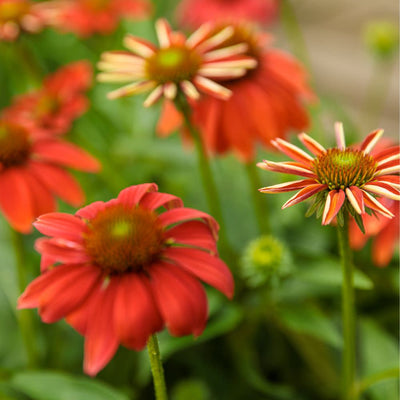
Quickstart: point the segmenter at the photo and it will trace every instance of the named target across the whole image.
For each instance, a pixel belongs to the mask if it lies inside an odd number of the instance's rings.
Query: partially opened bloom
[[[229,19],[233,21],[242,20],[253,22],[266,23],[276,19],[278,12],[278,0],[182,0],[179,5],[177,11],[179,23],[183,26],[194,29],[199,27],[202,24],[210,21],[223,20]]]
[[[198,128],[205,146],[209,153],[221,154],[232,150],[241,160],[248,162],[254,159],[256,143],[261,143],[269,148],[271,139],[279,137],[285,137],[292,130],[303,130],[308,126],[309,120],[304,102],[312,99],[313,95],[306,82],[306,74],[301,65],[289,55],[281,51],[266,46],[269,38],[254,31],[247,24],[234,24],[234,34],[220,46],[236,46],[240,43],[245,43],[247,47],[246,55],[254,58],[257,62],[256,68],[249,70],[245,75],[224,82],[224,86],[231,91],[232,96],[224,101],[211,96],[203,96],[199,101],[191,103],[193,122]],[[181,120],[173,111],[171,105],[167,103],[158,126],[158,132],[163,135],[170,133],[173,129],[179,127]]]
[[[200,92],[208,93],[217,98],[225,99],[231,96],[231,92],[215,80],[229,79],[244,75],[247,70],[256,67],[256,62],[252,57],[240,55],[248,49],[245,44],[221,47],[221,43],[225,42],[233,33],[233,27],[228,26],[222,29],[215,31],[212,24],[203,25],[186,39],[182,33],[172,31],[166,20],[161,19],[156,22],[156,30],[159,43],[158,47],[142,38],[138,38],[128,34],[124,40],[124,44],[131,52],[116,51],[103,53],[101,61],[98,66],[103,72],[98,75],[98,80],[104,82],[130,82],[129,84],[109,93],[108,97],[112,99],[144,92],[151,91],[144,103],[145,107],[153,104],[163,96],[171,100],[175,99],[180,91],[189,99],[196,100],[200,97]]]
[[[31,33],[35,33],[41,30],[45,23],[44,16],[42,13],[43,5],[34,2],[29,0],[0,0],[0,41],[13,41],[18,37],[21,31],[25,31]]]
[[[342,219],[344,210],[350,212],[360,224],[360,215],[364,215],[367,210],[378,213],[388,218],[394,218],[393,213],[379,201],[377,197],[389,198],[396,201],[400,201],[399,181],[400,163],[399,146],[394,146],[373,154],[370,152],[383,134],[383,130],[377,130],[370,133],[358,147],[346,147],[342,123],[336,123],[335,127],[337,143],[337,148],[326,149],[310,137],[304,133],[298,136],[300,140],[313,155],[311,156],[299,148],[279,138],[272,142],[276,148],[295,161],[279,162],[266,161],[258,164],[260,168],[271,171],[298,175],[306,179],[298,180],[259,189],[262,193],[279,193],[301,189],[281,207],[286,208],[316,195],[313,210],[318,213],[322,210],[322,225],[328,225],[337,215],[339,224]]]
[[[52,6],[52,24],[63,31],[75,33],[81,37],[87,37],[93,34],[110,34],[117,28],[118,24],[122,18],[138,18],[143,17],[149,14],[151,8],[150,3],[146,0],[55,0],[50,2]]]
[[[378,200],[395,216],[391,219],[380,215],[373,215],[363,214],[362,218],[365,229],[365,235],[357,228],[357,224],[351,220],[349,227],[349,234],[350,244],[353,249],[359,250],[364,246],[370,237],[372,240],[372,260],[375,265],[379,267],[384,267],[388,265],[392,258],[399,241],[400,210],[400,206],[399,202],[385,198]]]
[[[73,177],[67,172],[66,167],[89,172],[98,172],[99,164],[95,159],[75,145],[55,138],[47,137],[39,138],[32,134],[26,127],[6,118],[0,118],[0,209],[12,227],[20,232],[27,233],[31,231],[34,219],[43,213],[56,211],[55,195],[70,204],[76,206],[82,204],[84,200],[84,195],[79,185]]]
[[[233,294],[233,280],[229,269],[217,256],[216,244],[218,225],[211,216],[200,211],[184,207],[180,199],[172,195],[158,192],[156,184],[142,184],[124,189],[116,199],[106,202],[99,201],[82,208],[74,215],[53,213],[41,216],[34,225],[40,232],[50,237],[39,239],[36,243],[36,248],[42,255],[42,275],[31,283],[19,299],[18,308],[38,308],[43,322],[51,323],[63,318],[85,337],[84,371],[93,376],[110,361],[120,344],[135,350],[142,350],[151,335],[166,326],[172,335],[179,336],[190,334],[200,335],[205,327],[207,316],[207,301],[205,291],[199,280],[210,284],[230,298]],[[160,206],[168,211],[159,213]]]
[[[17,120],[22,124],[26,125],[38,135],[54,134],[58,135],[67,133],[70,130],[72,122],[86,111],[88,107],[88,101],[85,93],[91,85],[92,79],[92,66],[86,61],[79,61],[67,65],[50,75],[44,80],[42,88],[27,94],[22,95],[17,97],[6,112],[8,118],[13,120]]]

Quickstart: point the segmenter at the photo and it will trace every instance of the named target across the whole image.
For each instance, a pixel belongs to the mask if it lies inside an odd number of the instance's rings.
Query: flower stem
[[[28,364],[31,369],[37,366],[37,353],[34,342],[35,337],[34,330],[34,322],[32,318],[32,310],[18,310],[18,319],[21,335],[25,346]],[[22,236],[23,235],[11,228],[11,238],[15,254],[15,258],[17,270],[17,275],[19,292],[22,293],[25,289],[27,284],[26,273],[26,266],[24,254],[24,249]]]
[[[195,143],[195,145],[197,152],[199,167],[207,199],[209,209],[211,214],[218,222],[221,228],[221,240],[227,244],[228,243],[225,236],[225,231],[223,215],[221,210],[219,197],[216,185],[214,181],[213,175],[209,161],[205,151],[204,145],[198,131],[192,122],[190,117],[191,111],[190,107],[183,95],[176,97],[175,105],[181,113],[183,117],[185,125]]]
[[[254,162],[250,162],[245,165],[245,167],[248,177],[250,184],[250,193],[253,203],[255,213],[260,232],[261,234],[265,234],[270,232],[270,225],[269,218],[268,207],[265,202],[266,196],[262,196],[258,190],[262,185],[259,176],[258,171]]]
[[[158,340],[156,334],[150,336],[148,341],[147,346],[153,378],[154,388],[155,388],[156,400],[166,400],[168,399],[165,381],[163,368],[159,349]]]
[[[349,243],[348,224],[348,215],[345,215],[343,227],[338,226],[338,240],[343,274],[342,295],[342,312],[343,334],[342,379],[342,383],[343,393],[342,391],[343,400],[354,400],[355,363],[355,302],[353,278],[353,268]]]

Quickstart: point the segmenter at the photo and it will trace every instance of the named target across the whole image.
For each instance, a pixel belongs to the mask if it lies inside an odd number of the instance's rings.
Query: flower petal
[[[75,214],[75,216],[80,217],[84,219],[89,220],[93,219],[97,214],[98,212],[102,210],[106,207],[106,203],[102,201],[96,201],[78,210]]]
[[[389,218],[393,218],[394,214],[383,205],[371,195],[367,192],[363,191],[364,196],[364,200],[365,206],[366,206],[373,210],[378,212],[383,215]]]
[[[343,127],[343,124],[340,122],[335,122],[334,127],[336,138],[337,146],[340,150],[344,150],[346,149],[345,138]]]
[[[340,210],[346,198],[344,190],[333,190],[328,193],[326,200],[325,206],[322,219],[322,225],[328,225],[334,218]]]
[[[175,247],[170,247],[163,254],[168,260],[177,264],[191,274],[214,287],[230,299],[233,297],[234,289],[234,283],[232,275],[229,269],[222,260],[201,250]]]
[[[161,314],[166,323],[168,329],[173,336],[182,336],[192,333],[196,336],[200,335],[205,327],[208,312],[207,301],[204,289],[200,283],[188,273],[181,268],[167,263],[153,264],[149,271],[153,292]]]
[[[275,147],[283,153],[290,157],[294,160],[307,165],[305,166],[309,166],[313,160],[313,158],[305,152],[298,147],[280,138],[278,138],[270,142],[275,146]]]
[[[155,210],[160,207],[166,208],[167,210],[179,207],[183,207],[183,203],[181,199],[173,195],[165,193],[161,193],[147,192],[140,201],[140,206],[151,210]]]
[[[379,140],[380,138],[383,134],[383,129],[379,129],[372,132],[365,138],[361,144],[360,149],[362,151],[366,154],[370,153],[373,148]]]
[[[118,196],[117,201],[126,206],[131,207],[135,207],[141,200],[146,193],[151,192],[156,192],[158,188],[156,184],[152,183],[144,183],[146,184],[141,184],[129,187],[121,191]]]
[[[302,189],[286,202],[282,207],[282,209],[292,206],[307,199],[312,196],[319,192],[328,188],[328,186],[327,185],[319,184],[311,184],[313,185],[308,185],[304,188]]]
[[[75,216],[69,214],[63,213],[59,213],[55,212],[42,215],[36,220],[33,225],[43,234],[47,236],[56,237],[73,241],[79,242],[79,243],[83,241],[83,233],[86,229],[86,224],[79,218]]]
[[[121,277],[116,296],[114,306],[114,322],[116,334],[124,346],[138,351],[144,348],[150,335],[162,329],[164,323],[160,315],[152,295],[150,285],[146,277],[132,272]]]
[[[358,214],[362,214],[365,212],[364,205],[364,200],[363,191],[357,187],[355,186],[351,186],[350,188],[346,188],[345,191],[347,197],[354,209]]]
[[[298,135],[299,139],[308,150],[312,153],[317,156],[319,156],[325,153],[326,149],[316,141],[309,136],[305,133],[302,133]]]
[[[317,178],[317,176],[309,169],[305,166],[306,165],[290,162],[275,162],[264,160],[264,164],[263,169],[275,172],[279,172],[307,177],[308,178]]]
[[[394,187],[389,184],[382,182],[375,181],[364,185],[363,188],[364,190],[377,194],[377,195],[386,197],[395,200],[400,201],[400,193],[398,189]]]
[[[258,189],[260,192],[265,193],[276,193],[287,192],[304,188],[310,185],[311,185],[315,184],[315,180],[309,179],[303,179],[305,180],[300,180],[288,182]]]

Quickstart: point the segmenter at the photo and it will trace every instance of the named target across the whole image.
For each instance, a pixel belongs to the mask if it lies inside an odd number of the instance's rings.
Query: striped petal
[[[306,168],[304,165],[288,162],[278,162],[280,163],[264,160],[265,165],[264,169],[276,172],[280,172],[290,174],[302,176],[310,178],[318,178],[311,170]]]
[[[357,187],[355,186],[351,186],[350,188],[346,188],[345,190],[347,197],[354,209],[358,214],[362,214],[365,212],[364,205],[364,200],[363,191]]]
[[[365,138],[360,147],[360,151],[361,150],[366,154],[370,153],[373,148],[379,140],[380,138],[383,134],[383,129],[379,129],[372,132]]]
[[[312,184],[314,185],[309,185],[301,190],[294,196],[287,201],[282,207],[282,209],[292,206],[307,199],[308,198],[321,191],[327,189],[328,185],[316,184]]]
[[[365,206],[366,206],[373,210],[378,212],[383,215],[389,218],[393,218],[394,214],[384,206],[382,204],[366,191],[363,191],[364,196],[364,200]]]
[[[364,185],[363,188],[364,189],[368,191],[376,194],[380,196],[386,197],[395,200],[400,201],[400,197],[399,190],[395,188],[389,184],[383,182],[379,182],[375,181]]]
[[[313,154],[317,156],[319,156],[325,153],[326,149],[316,141],[309,136],[305,133],[302,133],[298,135],[299,139],[308,150]]]
[[[300,180],[288,182],[258,189],[260,192],[265,193],[276,193],[287,192],[304,188],[310,185],[316,184],[315,183],[315,181],[310,179],[306,179],[304,180]]]
[[[342,189],[337,191],[330,191],[327,196],[322,219],[322,225],[328,225],[335,217],[340,210],[346,198],[345,193]]]
[[[273,145],[279,150],[283,153],[292,158],[293,160],[298,161],[307,165],[311,165],[310,164],[313,160],[313,158],[305,152],[296,146],[280,138],[276,138],[278,139],[271,141],[272,146]]]

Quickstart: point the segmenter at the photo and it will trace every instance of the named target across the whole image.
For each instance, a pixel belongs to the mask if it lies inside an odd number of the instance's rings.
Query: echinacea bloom
[[[183,26],[194,29],[198,28],[202,24],[210,21],[229,20],[234,21],[243,20],[252,22],[265,23],[270,22],[276,18],[278,13],[278,0],[182,0],[178,7],[177,12],[179,23]]]
[[[388,210],[395,215],[392,219],[379,215],[373,215],[363,214],[362,216],[363,224],[365,228],[365,235],[358,228],[356,223],[352,221],[349,226],[349,235],[350,245],[353,249],[358,250],[364,246],[370,237],[372,240],[372,260],[375,265],[379,267],[384,267],[388,265],[392,258],[395,250],[398,245],[399,241],[400,209],[400,203],[391,199],[383,198],[379,200]]]
[[[43,13],[42,15],[43,4],[39,4],[29,0],[0,0],[0,41],[14,41],[19,35],[22,30],[31,33],[36,33],[42,29],[45,23]]]
[[[86,111],[88,107],[88,101],[85,93],[91,85],[92,79],[92,66],[86,61],[78,61],[65,66],[49,76],[45,79],[42,88],[27,94],[22,95],[17,97],[11,106],[6,110],[6,114],[9,119],[17,120],[22,124],[26,125],[38,135],[54,134],[56,135],[65,134],[70,130],[72,122]]]
[[[218,98],[227,99],[232,92],[214,80],[229,79],[244,75],[247,70],[256,67],[256,62],[252,57],[240,55],[248,49],[245,44],[221,47],[221,43],[227,40],[233,33],[233,27],[228,26],[222,29],[214,31],[212,24],[203,25],[186,39],[182,33],[173,31],[166,20],[161,19],[156,22],[156,30],[159,43],[158,47],[147,41],[128,34],[124,40],[124,44],[131,52],[116,51],[103,53],[101,61],[98,66],[103,72],[98,75],[98,80],[102,82],[132,82],[127,85],[109,93],[108,97],[112,99],[144,92],[151,91],[144,103],[145,107],[153,104],[163,96],[171,100],[175,99],[180,91],[189,99],[196,100],[200,97],[200,92],[207,93]]]
[[[394,146],[373,154],[370,152],[383,134],[383,130],[376,130],[369,134],[358,147],[346,147],[342,123],[336,123],[335,128],[337,144],[336,148],[326,149],[313,139],[304,133],[297,135],[303,144],[315,157],[311,156],[298,147],[284,140],[278,138],[271,143],[280,151],[295,160],[287,162],[277,162],[267,161],[257,164],[260,168],[270,171],[298,175],[306,179],[298,180],[259,189],[262,193],[279,193],[301,189],[282,206],[282,210],[316,195],[315,208],[323,207],[322,225],[330,224],[336,216],[340,216],[339,211],[346,209],[358,221],[360,215],[364,215],[367,209],[380,214],[388,218],[394,218],[393,213],[379,201],[377,197],[389,198],[396,201],[400,201],[399,171],[400,173],[399,152],[399,146]]]
[[[32,223],[36,217],[44,213],[55,211],[56,207],[55,196],[74,206],[82,204],[84,200],[84,195],[79,185],[71,175],[66,171],[66,167],[89,172],[97,172],[100,164],[91,156],[76,146],[56,138],[46,137],[39,138],[32,134],[26,127],[6,118],[0,118],[0,209],[10,224],[14,229],[23,233],[29,233],[32,228]]]
[[[52,6],[52,23],[57,28],[63,31],[76,33],[79,37],[87,37],[93,34],[110,34],[117,28],[119,21],[123,18],[138,18],[143,17],[149,14],[151,8],[150,3],[146,0],[55,0],[50,2]]]
[[[306,82],[306,74],[301,65],[289,55],[283,52],[267,46],[269,38],[252,30],[248,25],[242,23],[233,25],[234,34],[220,46],[234,46],[244,42],[247,46],[246,55],[254,58],[257,62],[257,66],[241,77],[224,82],[224,86],[232,92],[232,96],[225,101],[209,96],[203,96],[199,101],[191,103],[192,109],[192,120],[197,127],[207,150],[211,154],[222,154],[228,151],[232,151],[244,162],[253,161],[255,154],[255,146],[258,142],[269,148],[271,139],[287,136],[291,130],[303,130],[308,126],[309,120],[304,104],[306,100],[312,100],[314,96]],[[180,126],[181,121],[179,117],[173,110],[171,104],[166,103],[157,128],[158,133],[165,136]]]
[[[184,208],[181,200],[173,195],[157,192],[156,184],[142,184],[123,189],[117,198],[107,202],[98,201],[79,210],[75,215],[52,213],[41,216],[34,225],[42,233],[51,238],[41,238],[36,243],[36,248],[42,255],[42,274],[29,285],[18,301],[18,308],[38,308],[43,322],[51,323],[65,317],[68,323],[85,337],[84,371],[90,375],[95,375],[110,361],[120,344],[134,350],[142,350],[151,335],[166,326],[172,335],[179,336],[191,334],[200,335],[205,327],[207,318],[207,301],[205,291],[199,280],[209,284],[231,298],[233,294],[233,278],[228,268],[217,256],[216,244],[218,225],[211,216],[195,209]],[[165,212],[158,212],[159,207],[166,208]]]

